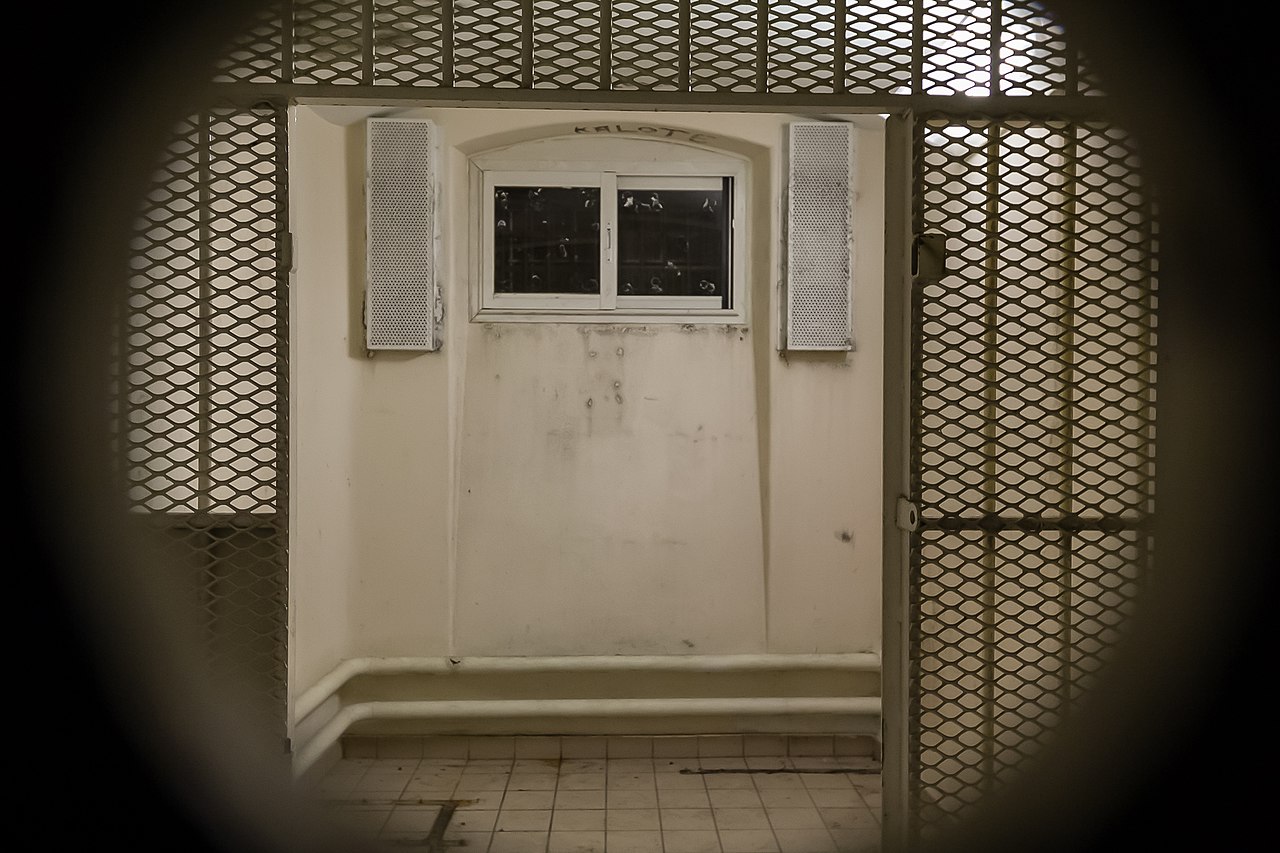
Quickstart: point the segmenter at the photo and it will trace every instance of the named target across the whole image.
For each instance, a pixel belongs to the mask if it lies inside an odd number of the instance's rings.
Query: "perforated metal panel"
[[[1130,140],[1106,122],[939,116],[919,124],[917,143],[917,229],[948,236],[952,254],[945,277],[917,283],[913,311],[912,486],[921,520],[911,542],[911,811],[917,836],[935,833],[1023,768],[1083,699],[1134,608],[1149,558],[1154,450],[1155,250],[1151,208]]]
[[[155,530],[157,547],[171,555],[206,641],[210,674],[262,700],[253,710],[283,739],[285,732],[287,593],[287,266],[282,245],[285,216],[285,119],[283,109],[259,106],[214,108],[183,121],[162,154],[134,233],[132,268],[119,343],[115,421],[123,477],[133,512]]]
[[[435,124],[427,120],[393,119],[370,119],[367,123],[367,239],[366,342],[368,349],[435,350],[439,346],[436,334],[437,293],[436,270],[437,241],[436,214]]]
[[[853,348],[852,328],[854,253],[853,227],[856,174],[854,168],[855,129],[849,124],[834,122],[803,122],[790,124],[788,154],[786,294],[784,350],[847,350]]]

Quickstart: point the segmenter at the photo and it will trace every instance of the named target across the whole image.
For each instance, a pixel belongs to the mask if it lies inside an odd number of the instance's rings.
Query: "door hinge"
[[[905,496],[899,496],[896,505],[896,524],[899,529],[906,532],[913,532],[917,529],[919,521],[919,512],[915,504]]]

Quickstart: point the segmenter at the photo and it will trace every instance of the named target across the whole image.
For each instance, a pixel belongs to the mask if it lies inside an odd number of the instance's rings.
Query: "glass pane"
[[[535,293],[598,294],[600,290],[599,188],[499,186],[494,188],[494,288],[496,293]]]
[[[619,264],[618,296],[681,296],[720,297],[724,306],[729,307],[729,247],[728,178],[719,189],[619,189],[618,197]]]

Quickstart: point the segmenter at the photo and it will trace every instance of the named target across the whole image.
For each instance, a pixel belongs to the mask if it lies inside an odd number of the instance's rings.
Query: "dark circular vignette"
[[[1264,157],[1262,84],[1273,79],[1260,25],[1232,7],[1129,0],[1061,0],[1047,4],[1083,47],[1123,110],[1121,122],[1137,135],[1161,208],[1157,565],[1134,637],[1036,771],[990,802],[933,851],[1089,851],[1143,849],[1161,841],[1213,850],[1244,850],[1268,813],[1264,780],[1272,771],[1271,731],[1262,717],[1274,639],[1264,633],[1264,581],[1275,560],[1264,511],[1273,479],[1275,355],[1269,347],[1274,336],[1274,165]],[[70,71],[14,108],[28,154],[16,164],[19,274],[18,471],[14,569],[33,588],[17,600],[21,693],[49,717],[17,718],[30,802],[55,847],[114,840],[131,849],[255,852],[338,849],[274,777],[254,764],[241,727],[183,674],[180,642],[170,640],[154,572],[140,582],[149,559],[114,520],[101,424],[101,364],[112,291],[124,283],[133,207],[166,130],[203,87],[215,50],[260,6],[259,0],[171,3],[83,4],[64,21],[26,11],[15,32],[32,41],[21,67],[32,76],[47,63]]]

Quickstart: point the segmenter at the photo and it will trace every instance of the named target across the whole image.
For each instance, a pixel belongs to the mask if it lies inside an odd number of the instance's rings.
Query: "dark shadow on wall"
[[[1262,23],[1234,7],[1105,0],[1064,0],[1053,5],[1068,31],[1081,41],[1142,144],[1161,202],[1158,559],[1150,607],[1129,646],[1065,737],[1046,753],[1041,771],[990,805],[938,850],[1130,850],[1172,841],[1182,848],[1241,850],[1269,812],[1263,798],[1273,750],[1262,697],[1274,665],[1264,624],[1263,573],[1276,562],[1265,490],[1272,480],[1274,435],[1274,265],[1265,263],[1274,228],[1274,166],[1262,144],[1264,63],[1270,54]],[[130,849],[257,851],[338,849],[291,809],[270,769],[255,766],[235,718],[198,690],[174,698],[158,687],[183,680],[143,612],[163,592],[138,581],[148,558],[119,526],[102,476],[107,450],[96,431],[95,353],[103,351],[111,293],[124,279],[134,199],[171,120],[208,77],[208,59],[258,3],[239,0],[177,3],[87,4],[60,18],[25,6],[13,31],[31,45],[14,76],[27,81],[44,68],[40,56],[68,71],[49,89],[10,105],[21,133],[14,160],[18,310],[18,484],[10,566],[22,583],[15,604],[20,694],[41,714],[11,718],[27,800],[47,799],[16,817],[53,846],[112,840]],[[74,826],[49,822],[61,814],[75,817]]]

